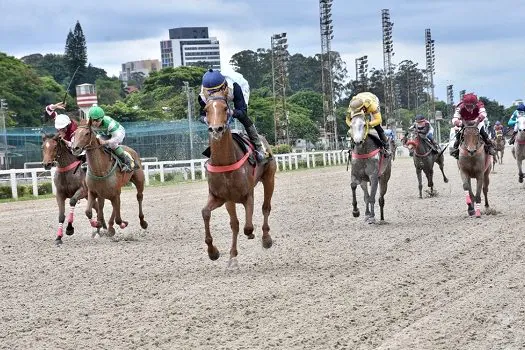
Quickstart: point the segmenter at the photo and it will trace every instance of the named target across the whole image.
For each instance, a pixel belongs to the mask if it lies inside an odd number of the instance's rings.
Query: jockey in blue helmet
[[[256,148],[257,161],[263,161],[269,155],[262,143],[260,139],[257,131],[252,121],[248,116],[247,106],[249,97],[249,88],[248,83],[241,74],[233,71],[227,75],[223,75],[220,71],[209,69],[203,76],[201,90],[198,100],[201,107],[200,110],[201,119],[204,120],[206,114],[204,110],[207,99],[217,93],[223,93],[229,102],[233,102],[233,117],[238,119],[243,125],[251,141]]]
[[[416,115],[414,125],[410,128],[416,130],[418,134],[425,136],[429,142],[430,145],[435,152],[439,152],[439,147],[435,142],[433,138],[433,135],[434,129],[428,120],[422,115]]]

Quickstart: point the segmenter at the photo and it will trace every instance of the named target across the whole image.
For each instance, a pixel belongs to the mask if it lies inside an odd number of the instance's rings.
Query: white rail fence
[[[145,174],[145,182],[146,186],[150,185],[151,177],[159,176],[160,182],[165,182],[166,174],[181,174],[185,181],[206,180],[205,164],[208,159],[204,159],[183,160],[175,161],[145,161],[142,163]],[[277,171],[283,171],[296,170],[302,167],[310,168],[331,166],[345,164],[348,158],[348,153],[341,151],[320,151],[318,152],[309,152],[282,154],[273,155],[277,162]],[[18,185],[32,185],[32,193],[34,197],[38,197],[39,193],[38,185],[44,183],[51,183],[52,189],[52,193],[56,194],[56,188],[52,180],[55,174],[56,168],[52,168],[49,170],[42,168],[35,168],[0,170],[0,186],[10,185],[12,198],[18,199]]]

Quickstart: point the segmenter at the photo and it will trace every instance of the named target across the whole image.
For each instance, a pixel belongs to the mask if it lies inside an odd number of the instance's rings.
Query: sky
[[[220,40],[222,66],[228,65],[232,55],[239,51],[270,47],[270,38],[273,34],[287,32],[289,52],[310,56],[320,52],[319,0],[111,0],[91,0],[83,2],[58,0],[0,0],[2,16],[0,23],[0,51],[19,58],[29,54],[63,53],[68,32],[79,20],[86,38],[89,62],[94,66],[105,69],[109,75],[118,75],[122,63],[145,59],[160,59],[160,41],[169,39],[168,30],[175,27],[208,26],[210,35]],[[525,0],[394,0],[369,0],[360,2],[347,0],[333,0],[332,13],[334,37],[331,43],[332,50],[339,52],[346,63],[351,78],[355,78],[355,58],[368,55],[369,68],[383,68],[381,10],[388,8],[393,23],[394,63],[409,59],[418,63],[420,68],[425,67],[425,29],[429,28],[435,41],[435,96],[446,101],[446,85],[453,84],[456,103],[461,89],[488,97],[508,106],[516,99],[525,98],[525,52],[523,20],[519,16],[525,12]]]

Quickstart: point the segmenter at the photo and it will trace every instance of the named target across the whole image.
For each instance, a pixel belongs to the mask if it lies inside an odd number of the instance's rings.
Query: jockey
[[[201,107],[200,110],[201,120],[205,121],[206,114],[204,110],[208,98],[216,93],[226,92],[228,102],[233,102],[234,108],[232,112],[233,117],[239,120],[243,125],[251,141],[256,148],[256,158],[261,163],[265,158],[270,157],[262,143],[255,126],[252,121],[248,116],[249,87],[248,83],[241,74],[233,71],[224,75],[217,70],[210,69],[203,75],[202,82],[201,91],[198,98],[199,103]]]
[[[76,122],[72,120],[65,114],[57,114],[56,110],[61,109],[65,109],[65,104],[62,102],[55,104],[51,104],[46,107],[46,112],[48,116],[54,120],[55,127],[59,135],[66,143],[70,148],[71,144],[71,140],[74,132],[78,126]]]
[[[381,126],[382,120],[379,104],[379,100],[377,96],[370,92],[363,92],[356,95],[351,99],[347,113],[346,120],[346,125],[351,126],[351,119],[355,116],[360,114],[365,115],[365,114],[370,116],[369,126],[374,127],[379,137],[379,142],[381,142],[381,146],[386,156],[390,156],[389,143],[384,131]]]
[[[125,136],[125,131],[124,127],[111,117],[107,116],[101,107],[94,105],[89,110],[88,115],[88,119],[92,121],[92,125],[97,132],[97,137],[101,145],[106,145],[111,148],[123,163],[122,170],[126,172],[132,172],[131,161],[126,154],[124,150],[120,145]]]
[[[439,146],[435,142],[433,138],[433,134],[434,130],[433,126],[430,123],[423,115],[416,115],[414,124],[408,129],[416,130],[418,134],[423,135],[426,137],[433,151],[439,153]]]
[[[473,121],[477,124],[481,123],[486,118],[487,114],[483,103],[479,101],[476,95],[472,93],[464,94],[463,100],[457,105],[452,121],[454,125],[459,127],[463,126],[463,122]],[[492,141],[490,140],[484,127],[480,127],[480,134],[485,144],[487,145],[489,154],[495,155],[495,150]],[[449,153],[457,159],[459,158],[459,148],[460,138],[456,136],[456,139],[452,149]]]
[[[391,124],[387,124],[387,129],[385,130],[384,131],[387,138],[395,142],[396,140],[396,134],[394,130],[393,128],[392,130]]]
[[[514,126],[514,131],[512,136],[510,140],[509,139],[509,144],[514,144],[515,138],[518,131],[516,122],[518,117],[525,116],[525,105],[522,103],[520,103],[515,110],[509,120],[508,123],[509,126]]]
[[[503,134],[503,126],[500,121],[496,121],[495,124],[494,129],[495,135],[496,137],[504,135]]]

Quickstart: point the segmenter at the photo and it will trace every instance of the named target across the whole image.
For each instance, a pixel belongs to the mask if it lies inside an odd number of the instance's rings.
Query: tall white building
[[[127,82],[133,79],[133,73],[143,73],[146,78],[150,72],[157,71],[161,69],[160,65],[160,61],[157,59],[151,59],[147,60],[144,60],[128,62],[122,64],[122,70],[119,75],[119,79],[127,86]]]
[[[220,47],[219,42],[216,37],[208,37],[208,27],[182,27],[168,30],[170,39],[160,42],[162,68],[183,66],[200,65],[202,64],[215,69],[220,69]]]

